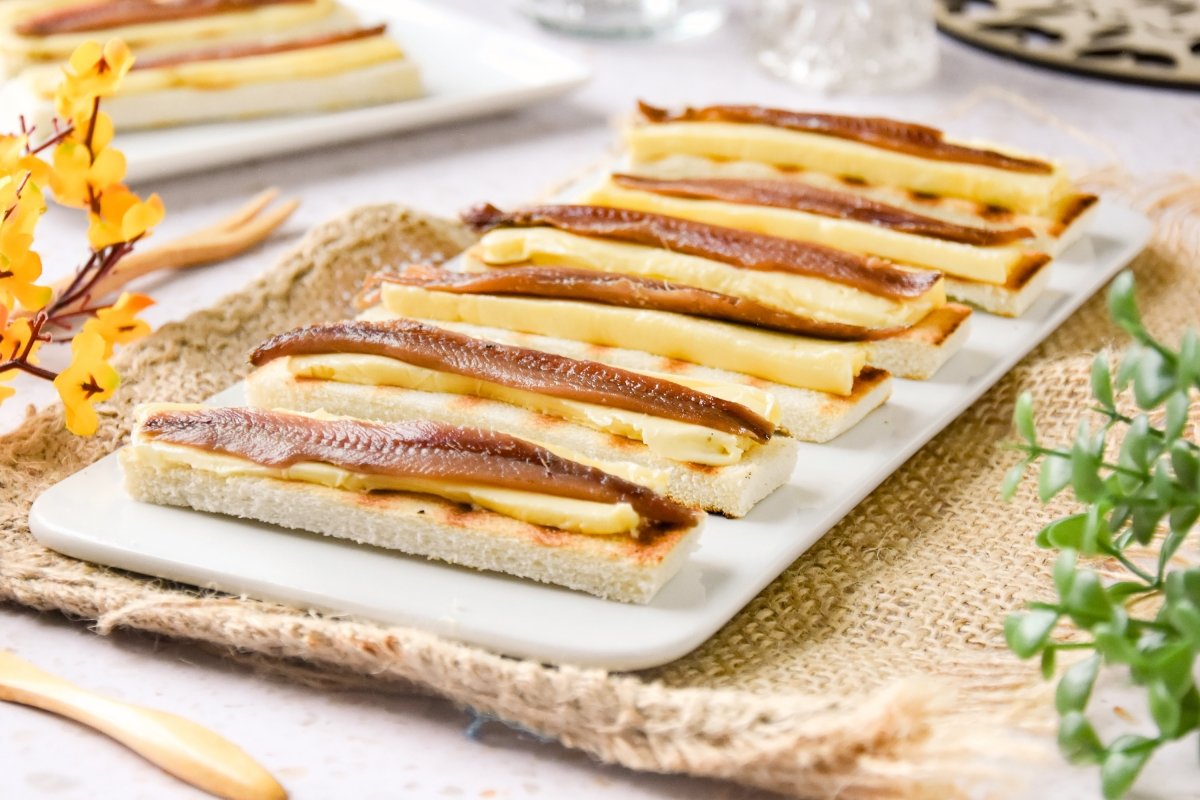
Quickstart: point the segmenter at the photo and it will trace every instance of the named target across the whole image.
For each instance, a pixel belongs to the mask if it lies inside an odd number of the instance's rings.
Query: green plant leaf
[[[1175,370],[1160,352],[1152,348],[1147,348],[1142,351],[1137,370],[1133,377],[1134,399],[1141,409],[1151,409],[1163,402],[1166,397],[1176,389]]]
[[[1077,552],[1073,549],[1068,547],[1063,549],[1056,561],[1053,572],[1053,579],[1060,598],[1065,597],[1069,592],[1074,581],[1077,559]]]
[[[1186,491],[1200,493],[1200,456],[1183,439],[1172,443],[1170,451],[1171,464],[1177,481]]]
[[[1107,800],[1115,800],[1124,796],[1131,787],[1151,754],[1155,745],[1154,740],[1136,736],[1125,736],[1117,740],[1104,752],[1101,765],[1101,781],[1103,797]]]
[[[1037,543],[1039,547],[1077,550],[1081,549],[1083,531],[1086,521],[1086,514],[1075,514],[1052,522],[1042,529],[1037,538]]]
[[[1200,605],[1200,568],[1191,568],[1174,574],[1179,576],[1178,580],[1180,588],[1180,596],[1187,598],[1198,605]]]
[[[1039,475],[1038,492],[1039,499],[1043,502],[1047,502],[1055,496],[1071,483],[1073,468],[1071,460],[1058,456],[1048,456],[1043,461]]]
[[[1200,649],[1200,608],[1188,600],[1184,599],[1170,605],[1166,612],[1166,618],[1175,629],[1191,640],[1192,649]]]
[[[1028,461],[1023,461],[1008,470],[1005,475],[1001,490],[1002,499],[1009,502],[1014,496],[1025,473],[1028,466]]]
[[[1113,379],[1116,391],[1123,391],[1128,387],[1139,367],[1140,361],[1144,348],[1135,341],[1127,346],[1126,350],[1123,352]]]
[[[1195,685],[1192,668],[1197,653],[1185,642],[1177,642],[1164,646],[1148,656],[1149,664],[1174,701],[1180,699]]]
[[[1107,353],[1102,352],[1097,354],[1092,363],[1090,376],[1093,395],[1103,408],[1112,409],[1115,404],[1111,370]]]
[[[1005,621],[1004,629],[1006,641],[1010,649],[1021,659],[1027,659],[1039,652],[1047,640],[1059,617],[1056,611],[1044,609],[1035,609],[1030,611],[1011,614]]]
[[[1063,756],[1072,763],[1085,763],[1098,761],[1104,750],[1093,727],[1080,711],[1071,711],[1063,714],[1059,724],[1058,743]]]
[[[1037,438],[1033,414],[1033,401],[1031,392],[1023,392],[1018,399],[1014,411],[1014,424],[1020,436],[1031,445],[1036,445]]]
[[[1200,388],[1200,335],[1195,328],[1188,328],[1182,337],[1179,350],[1179,382],[1182,387],[1191,386],[1195,388]]]
[[[1107,620],[1112,616],[1112,604],[1103,587],[1097,574],[1090,570],[1078,570],[1068,594],[1063,600],[1063,606],[1065,611],[1075,624],[1085,627]]]
[[[1191,514],[1189,509],[1177,509],[1171,514],[1170,530],[1160,546],[1158,561],[1160,573],[1165,573],[1167,566],[1172,558],[1185,541],[1191,525],[1195,520],[1195,515]],[[1180,525],[1176,527],[1176,515],[1180,516]]]
[[[1175,391],[1166,399],[1165,410],[1164,438],[1168,441],[1177,439],[1182,433],[1187,422],[1189,406],[1189,398],[1185,385],[1181,391]]]
[[[1114,630],[1111,626],[1103,625],[1097,625],[1092,628],[1095,649],[1102,654],[1106,663],[1115,664],[1131,664],[1138,660],[1140,656],[1132,642],[1121,632]]]
[[[1094,655],[1073,665],[1063,673],[1056,688],[1055,704],[1060,716],[1072,711],[1083,711],[1087,704],[1099,672],[1102,657]]]
[[[1101,552],[1109,552],[1112,547],[1112,538],[1105,514],[1106,510],[1101,503],[1089,506],[1085,516],[1085,520],[1080,543],[1080,552],[1085,555],[1095,555]]]
[[[1107,587],[1107,591],[1110,597],[1116,603],[1124,602],[1128,598],[1137,594],[1141,594],[1147,592],[1147,585],[1143,582],[1139,580],[1132,580],[1130,581],[1120,581],[1112,584]]]
[[[1174,476],[1167,462],[1163,460],[1156,463],[1152,476],[1151,485],[1158,501],[1165,506],[1175,501],[1175,491]],[[1161,511],[1165,514],[1168,509],[1164,507]]]
[[[1150,453],[1151,437],[1149,421],[1145,414],[1139,414],[1128,427],[1121,445],[1118,458],[1118,464],[1127,469],[1138,471],[1146,471],[1150,464]]]
[[[1179,703],[1180,715],[1179,730],[1181,734],[1196,730],[1200,725],[1200,691],[1195,686],[1185,695]]]
[[[1111,284],[1108,295],[1108,306],[1110,315],[1116,323],[1128,332],[1132,333],[1141,329],[1141,320],[1135,297],[1135,281],[1131,271],[1126,270],[1119,274]]]
[[[1174,738],[1178,732],[1181,719],[1181,707],[1179,701],[1171,692],[1162,681],[1151,681],[1148,688],[1148,704],[1151,716],[1163,737],[1168,738]]]
[[[1053,677],[1055,672],[1057,648],[1052,645],[1048,645],[1042,652],[1040,670],[1043,678],[1048,680]]]
[[[1142,544],[1148,544],[1153,537],[1164,515],[1164,510],[1161,505],[1141,505],[1134,508],[1131,519],[1131,529],[1134,539]]]

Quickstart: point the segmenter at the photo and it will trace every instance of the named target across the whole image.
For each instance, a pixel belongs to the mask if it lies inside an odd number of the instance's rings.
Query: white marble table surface
[[[1200,173],[1200,95],[1096,82],[1037,70],[943,42],[941,75],[927,88],[900,96],[821,98],[764,76],[754,64],[742,19],[704,40],[662,45],[569,40],[543,33],[515,12],[512,3],[446,2],[574,55],[595,69],[594,81],[568,98],[513,114],[163,181],[139,188],[161,192],[169,211],[160,239],[196,228],[267,185],[304,200],[294,220],[265,248],[232,262],[156,283],[150,319],[159,324],[209,304],[260,272],[307,228],[357,203],[397,200],[447,215],[475,200],[516,203],[593,160],[612,140],[609,122],[640,97],[664,104],[729,100],[886,113],[939,123],[956,131],[1022,143],[1093,167],[1117,158],[1136,174]],[[275,772],[297,798],[374,797],[549,798],[746,798],[763,796],[736,786],[687,778],[645,775],[593,763],[586,756],[489,724],[473,740],[465,735],[470,716],[437,699],[322,692],[250,673],[187,645],[128,634],[97,637],[84,624],[11,606],[0,606],[0,645],[86,686],[175,712],[212,726],[239,743]],[[0,703],[0,798],[179,798],[200,796],[90,731],[28,709]],[[1181,744],[1153,765],[1140,786],[1152,797],[1200,797],[1195,739]],[[83,237],[79,221],[53,211],[41,231],[50,276],[67,270]],[[1027,797],[1095,797],[1094,775],[1048,761]],[[1023,96],[1058,119],[1054,123],[1000,98],[999,90]],[[0,432],[15,426],[25,406],[11,400],[0,409]],[[23,399],[42,404],[52,399],[45,386],[21,384]],[[962,112],[969,98],[983,99]]]

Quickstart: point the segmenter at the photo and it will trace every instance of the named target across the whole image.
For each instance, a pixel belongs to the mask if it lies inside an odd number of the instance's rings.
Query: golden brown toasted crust
[[[1049,229],[1050,235],[1059,236],[1078,219],[1095,205],[1099,200],[1098,196],[1091,194],[1075,194],[1066,198],[1059,206],[1056,212],[1056,219]]]
[[[937,347],[950,338],[967,320],[972,312],[969,307],[955,303],[947,303],[946,305],[932,311],[916,324],[898,334],[890,339],[920,342]]]
[[[1008,279],[1004,284],[1000,285],[954,276],[953,281],[957,283],[968,284],[976,284],[981,286],[996,287],[1012,293],[1020,292],[1051,263],[1052,259],[1048,254],[1031,252],[1025,254],[1010,274]]]
[[[850,394],[846,396],[828,395],[821,406],[820,413],[830,415],[836,415],[841,413],[847,408],[852,407],[877,390],[891,379],[891,374],[885,370],[872,367],[865,367],[856,380]]]

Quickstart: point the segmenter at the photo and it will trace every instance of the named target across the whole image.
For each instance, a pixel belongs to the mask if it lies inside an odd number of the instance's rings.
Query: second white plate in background
[[[384,21],[407,54],[418,63],[426,91],[424,97],[383,105],[321,114],[221,122],[118,134],[117,144],[127,156],[129,181],[137,182],[360,139],[514,109],[566,93],[585,82],[591,73],[584,65],[527,40],[484,26],[468,17],[413,0],[348,3],[361,12],[365,23]]]

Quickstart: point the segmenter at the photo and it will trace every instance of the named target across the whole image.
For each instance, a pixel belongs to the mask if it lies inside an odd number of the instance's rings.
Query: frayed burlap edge
[[[971,757],[1008,740],[1004,728],[1022,698],[1042,691],[1009,662],[966,662],[961,668],[981,688],[999,678],[1012,705],[1006,712],[968,721],[947,686],[933,679],[906,678],[864,695],[813,695],[780,688],[768,692],[672,687],[631,676],[509,659],[420,632],[316,615],[277,605],[198,592],[64,558],[35,544],[27,529],[28,505],[37,492],[118,447],[126,436],[133,405],[149,399],[201,400],[243,376],[245,351],[269,334],[293,325],[345,315],[352,289],[364,275],[381,266],[411,260],[442,260],[463,248],[471,239],[459,226],[393,206],[363,207],[314,231],[272,271],[215,307],[168,326],[120,355],[124,385],[104,410],[102,433],[91,440],[76,439],[62,431],[58,407],[31,416],[18,431],[0,440],[0,598],[97,622],[98,633],[127,628],[206,642],[261,658],[288,659],[335,671],[410,684],[581,749],[605,761],[638,769],[723,778],[769,789],[810,796],[869,797],[946,797],[959,792]]]

